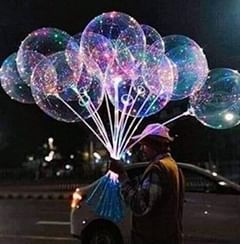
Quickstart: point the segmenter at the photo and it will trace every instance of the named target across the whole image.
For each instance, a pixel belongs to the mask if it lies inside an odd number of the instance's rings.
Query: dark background
[[[178,34],[186,35],[194,40],[203,48],[208,60],[210,69],[217,67],[227,67],[239,70],[240,62],[240,0],[180,0],[176,1],[164,0],[100,0],[96,1],[88,0],[1,0],[0,4],[0,62],[2,63],[6,57],[17,50],[20,43],[26,35],[36,29],[43,27],[56,27],[65,31],[72,35],[82,31],[90,20],[101,13],[114,10],[124,12],[135,18],[138,22],[150,25],[157,29],[161,35]],[[25,105],[12,100],[4,92],[0,87],[0,167],[18,167],[29,152],[33,152],[50,136],[54,137],[61,151],[68,152],[82,147],[90,133],[83,124],[67,124],[53,120],[42,112],[36,105]],[[214,130],[203,126],[194,118],[188,117],[177,121],[170,125],[172,133],[178,135],[173,146],[173,153],[178,161],[193,162],[200,162],[211,161],[217,163],[224,161],[238,161],[239,168],[240,148],[240,126],[226,130]],[[153,121],[163,121],[182,111],[186,108],[187,100],[168,105],[164,113],[145,120],[144,125]]]

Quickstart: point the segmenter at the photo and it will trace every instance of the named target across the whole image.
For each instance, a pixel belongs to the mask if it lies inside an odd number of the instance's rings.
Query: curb
[[[39,193],[33,192],[34,193],[28,192],[21,193],[17,192],[8,192],[4,193],[0,193],[0,200],[7,199],[27,199],[32,200],[30,199],[39,200],[64,200],[69,199],[69,201],[72,197],[72,193],[70,192],[64,192],[60,193],[52,192],[54,193],[48,192],[42,192],[44,193],[38,192]]]

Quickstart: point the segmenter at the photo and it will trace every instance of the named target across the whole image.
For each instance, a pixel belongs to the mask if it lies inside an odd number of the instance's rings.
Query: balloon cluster
[[[131,136],[135,131],[143,118],[154,114],[163,109],[170,100],[182,99],[190,95],[203,84],[207,76],[208,70],[207,60],[198,44],[185,36],[175,35],[162,38],[160,34],[153,28],[147,25],[141,25],[129,15],[117,12],[109,12],[98,16],[91,21],[81,33],[71,36],[61,30],[54,28],[41,28],[30,33],[22,42],[17,52],[9,56],[3,63],[1,68],[0,77],[2,87],[11,98],[23,103],[35,103],[47,114],[57,120],[68,122],[77,122],[81,121],[85,123],[109,151],[111,155],[118,158],[124,151]],[[109,129],[105,126],[98,111],[104,99],[108,107]],[[114,107],[114,119],[110,116],[109,100]],[[97,128],[92,127],[88,122],[87,118],[92,118]]]
[[[156,29],[147,25],[141,25],[133,18],[126,14],[118,12],[108,12],[95,17],[85,28],[82,32],[72,36],[61,30],[54,28],[41,28],[30,33],[22,42],[18,50],[7,58],[1,66],[0,77],[2,87],[11,98],[23,103],[35,103],[46,113],[53,118],[65,122],[83,122],[103,144],[113,158],[120,158],[128,146],[131,138],[144,118],[160,112],[171,100],[175,101],[189,97],[190,109],[182,115],[190,114],[194,116],[203,124],[212,128],[221,129],[229,128],[240,123],[239,109],[240,75],[237,71],[224,68],[220,68],[209,71],[207,60],[200,46],[190,38],[180,35],[161,36]],[[104,122],[98,111],[104,100],[106,104],[108,121]],[[92,119],[94,126],[87,120]]]

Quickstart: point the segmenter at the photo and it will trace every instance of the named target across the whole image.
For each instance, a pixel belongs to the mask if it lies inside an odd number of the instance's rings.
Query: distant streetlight
[[[45,158],[45,161],[49,162],[53,160],[54,154],[55,154],[54,151],[50,151],[48,156],[45,156],[44,160]]]
[[[72,170],[73,169],[72,165],[66,164],[65,167],[66,170]]]
[[[28,160],[31,161],[35,160],[34,159],[34,157],[32,156],[28,156]]]
[[[52,137],[49,137],[48,140],[49,144],[52,144],[54,140]]]
[[[48,140],[49,147],[50,149],[54,149],[54,144],[53,146],[54,139],[51,137],[49,137]]]

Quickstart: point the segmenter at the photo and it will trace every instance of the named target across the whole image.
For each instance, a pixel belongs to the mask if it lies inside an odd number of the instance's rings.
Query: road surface
[[[0,200],[0,244],[71,244],[78,244],[81,242],[70,236],[69,212],[70,214],[69,200],[39,200],[7,199],[5,200]]]

